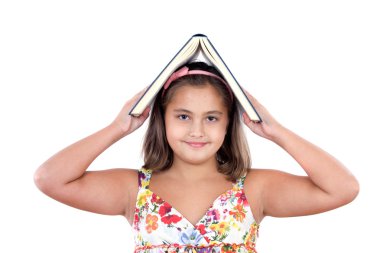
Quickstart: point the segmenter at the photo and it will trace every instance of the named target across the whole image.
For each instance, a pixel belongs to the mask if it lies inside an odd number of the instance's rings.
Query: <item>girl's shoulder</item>
[[[253,168],[248,169],[246,177],[244,181],[244,191],[249,204],[250,204],[251,209],[256,221],[256,222],[260,223],[265,216],[264,213],[264,190],[267,190],[274,183],[285,179],[284,174],[287,174],[281,171],[272,169]]]
[[[284,171],[275,169],[263,168],[249,168],[247,172],[247,178],[250,178],[247,180],[268,180],[272,178],[285,177],[290,176],[294,176],[294,175]]]
[[[245,179],[245,183],[249,183],[249,184],[254,182],[257,183],[261,181],[267,176],[268,176],[268,171],[271,171],[267,169],[255,168],[249,168],[247,171],[246,177]]]
[[[287,173],[277,170],[273,169],[253,168],[249,168],[247,172],[247,173],[245,181],[246,184],[260,184],[265,182],[266,181],[271,179],[272,178],[282,176],[283,174],[287,174]]]
[[[138,169],[124,168],[116,168],[112,169],[106,170],[99,172],[110,178],[110,182],[112,182],[115,184],[119,185],[124,191],[129,193],[132,195],[136,195],[138,190],[138,179],[139,171]]]
[[[248,169],[246,177],[244,181],[244,191],[249,204],[250,204],[252,212],[257,222],[260,223],[265,216],[264,213],[264,203],[267,202],[267,196],[266,192],[271,191],[271,189],[276,189],[281,182],[288,182],[290,178],[295,176],[279,170],[270,169],[266,169],[252,168]]]
[[[123,178],[125,192],[128,194],[128,204],[125,211],[125,216],[129,223],[132,225],[134,215],[136,200],[139,188],[138,180],[141,169],[132,169],[122,168],[124,169],[120,169],[120,173],[119,176]]]
[[[253,214],[257,223],[260,223],[264,217],[263,206],[263,190],[268,177],[272,170],[254,168],[250,168],[247,172],[244,182],[244,192]]]
[[[244,187],[246,191],[251,192],[255,189],[260,188],[263,183],[263,181],[266,176],[266,171],[263,169],[253,168],[249,168],[247,171],[247,173],[244,182]]]

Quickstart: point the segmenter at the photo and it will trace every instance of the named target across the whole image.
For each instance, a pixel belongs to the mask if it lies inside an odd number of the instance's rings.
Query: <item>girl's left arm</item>
[[[262,122],[258,123],[249,120],[245,112],[243,115],[244,122],[253,132],[277,144],[293,157],[304,170],[308,176],[298,176],[274,170],[265,170],[263,184],[263,190],[261,191],[263,216],[285,217],[306,215],[318,213],[330,210],[346,204],[352,201],[357,195],[359,191],[359,183],[344,165],[331,155],[278,123],[257,100],[247,93],[248,96],[262,118]]]

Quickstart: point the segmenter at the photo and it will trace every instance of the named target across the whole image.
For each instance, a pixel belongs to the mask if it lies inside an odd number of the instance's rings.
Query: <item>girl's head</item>
[[[175,157],[194,164],[210,159],[216,159],[218,167],[218,171],[224,174],[232,181],[243,175],[250,166],[250,158],[248,146],[243,131],[236,99],[216,69],[204,63],[199,62],[187,64],[190,73],[194,70],[203,70],[207,73],[195,74],[174,74],[169,78],[171,82],[168,86],[163,88],[156,98],[152,109],[148,128],[144,141],[143,150],[145,163],[143,167],[155,170],[164,170],[170,168],[174,161]]]

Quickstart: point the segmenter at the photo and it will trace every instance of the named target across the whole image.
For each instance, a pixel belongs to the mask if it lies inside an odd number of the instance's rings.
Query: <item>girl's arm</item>
[[[282,148],[294,158],[306,172],[307,176],[296,176],[283,172],[271,170],[264,170],[263,176],[261,197],[263,217],[267,215],[278,217],[300,216],[318,213],[330,210],[346,204],[350,202],[357,196],[359,189],[359,185],[356,179],[346,168],[346,167],[330,154],[284,127],[277,122],[260,103],[249,94],[247,94],[263,120],[261,123],[255,123],[249,120],[246,114],[243,114],[245,124],[255,133],[274,142]]]
[[[125,215],[129,201],[129,190],[137,183],[136,170],[117,169],[92,172],[86,172],[86,170],[95,159],[98,156],[110,146],[142,125],[149,114],[149,109],[148,107],[140,117],[132,117],[127,114],[129,110],[142,93],[142,91],[133,98],[127,102],[115,120],[109,125],[97,132],[67,147],[56,154],[41,165],[35,173],[35,183],[40,190],[49,196],[59,201],[74,207],[85,210],[98,213],[114,215]]]

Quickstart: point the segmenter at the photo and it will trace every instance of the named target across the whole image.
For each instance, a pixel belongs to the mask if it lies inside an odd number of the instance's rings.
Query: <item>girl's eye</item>
[[[187,120],[189,117],[186,115],[180,115],[177,117],[181,120]]]
[[[207,119],[207,120],[212,122],[217,121],[217,118],[212,116],[208,116]]]

